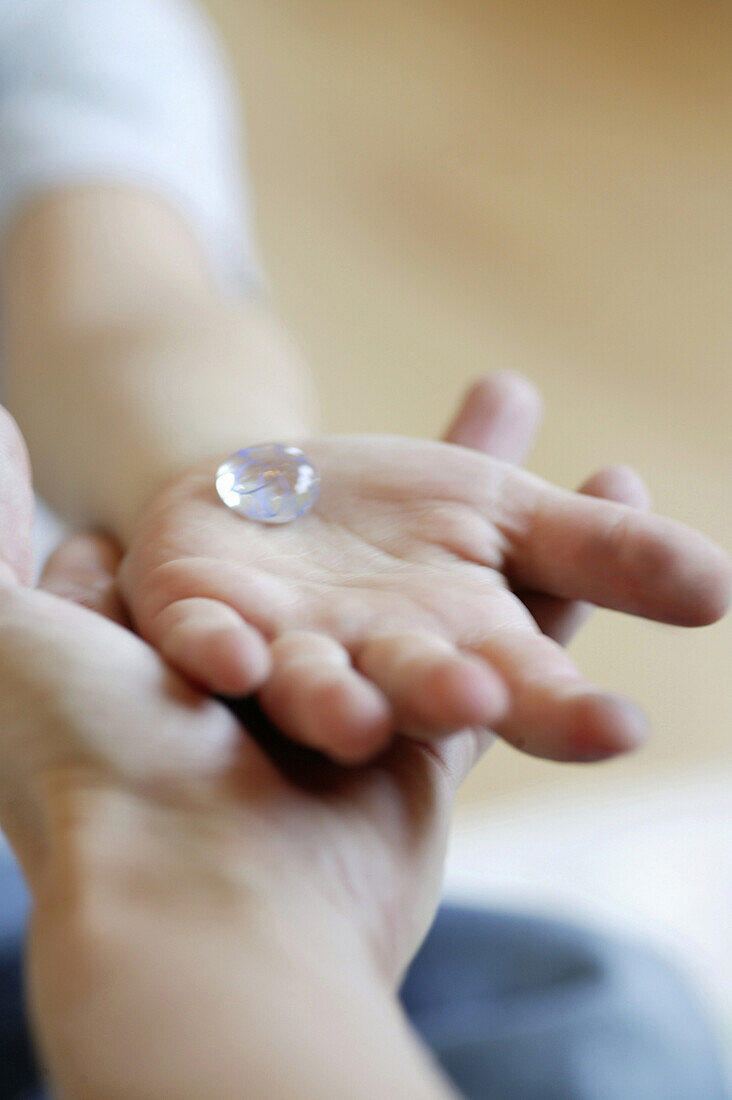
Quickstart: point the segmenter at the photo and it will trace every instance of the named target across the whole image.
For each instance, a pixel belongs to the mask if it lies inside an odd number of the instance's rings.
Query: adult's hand
[[[71,1095],[160,1096],[231,1095],[246,1074],[252,1095],[437,1096],[445,1094],[401,1020],[392,992],[435,912],[454,794],[485,745],[485,731],[466,731],[430,744],[400,738],[377,762],[347,772],[288,745],[253,707],[236,717],[229,708],[201,694],[167,668],[156,652],[128,630],[114,584],[118,551],[100,538],[75,538],[50,560],[40,593],[22,589],[13,579],[26,574],[30,491],[15,428],[4,420],[0,504],[12,519],[5,529],[8,567],[0,600],[1,820],[25,866],[37,902],[30,943],[33,1002],[42,1042],[56,1084]]]
[[[0,821],[22,863],[35,901],[28,948],[33,1018],[54,1091],[73,1097],[156,1098],[249,1097],[445,1097],[450,1093],[409,1029],[394,999],[395,984],[436,905],[443,836],[455,779],[427,752],[406,743],[376,767],[345,773],[310,759],[276,762],[283,746],[272,729],[258,732],[274,744],[271,757],[230,709],[193,689],[126,627],[114,584],[119,552],[102,538],[72,539],[49,561],[40,592],[21,587],[19,573],[27,580],[31,494],[20,441],[11,419],[0,417],[0,507],[5,558],[0,591]]]

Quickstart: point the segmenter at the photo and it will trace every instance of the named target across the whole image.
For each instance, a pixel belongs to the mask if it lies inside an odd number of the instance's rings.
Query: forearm
[[[143,503],[168,477],[208,456],[234,450],[250,441],[301,436],[315,429],[315,403],[311,381],[288,337],[263,303],[232,303],[219,292],[183,223],[153,196],[93,187],[47,198],[28,213],[11,234],[3,259],[4,384],[7,401],[24,431],[33,459],[37,487],[52,506],[74,521],[99,524],[124,537]]]
[[[391,991],[379,979],[354,929],[331,908],[293,894],[283,906],[256,885],[240,858],[232,863],[208,832],[140,812],[116,796],[100,809],[86,807],[82,829],[66,830],[40,892],[31,950],[33,999],[44,1051],[61,1096],[72,1098],[104,1096],[111,1100],[247,1096],[251,1100],[399,1097],[405,1100],[445,1100],[451,1093],[406,1024]]]

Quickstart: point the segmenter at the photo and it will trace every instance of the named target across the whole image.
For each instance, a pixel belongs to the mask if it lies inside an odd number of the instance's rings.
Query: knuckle
[[[132,602],[148,616],[153,619],[172,604],[204,595],[201,582],[194,565],[190,559],[177,559],[162,563],[152,568],[132,596]],[[125,589],[130,590],[129,578],[125,578]]]

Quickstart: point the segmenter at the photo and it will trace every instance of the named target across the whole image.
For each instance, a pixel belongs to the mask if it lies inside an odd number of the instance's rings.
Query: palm
[[[4,777],[0,790],[0,807],[20,853],[46,849],[49,838],[29,832],[45,828],[46,817],[22,803],[36,791],[27,774],[44,775],[43,790],[68,791],[70,783],[82,801],[102,790],[127,791],[153,805],[161,790],[160,811],[175,813],[176,831],[184,838],[188,813],[194,832],[204,810],[207,835],[223,842],[230,857],[240,861],[242,881],[255,881],[265,873],[268,890],[280,890],[285,911],[295,898],[315,891],[359,932],[389,979],[396,981],[433,916],[438,901],[441,865],[453,794],[462,773],[472,761],[474,742],[465,736],[436,756],[425,747],[403,742],[369,768],[345,771],[311,755],[297,754],[253,708],[237,718],[230,709],[200,693],[166,667],[158,654],[130,631],[92,611],[45,592],[5,591],[0,626],[0,681],[22,691],[29,705],[15,715],[3,743]],[[94,552],[94,542],[74,541],[51,564],[46,584],[63,591],[74,558]],[[115,613],[114,605],[100,606],[100,592],[113,581],[96,567],[88,596],[102,611]],[[36,660],[27,662],[29,648]]]
[[[571,505],[569,529],[559,524],[567,561],[580,563],[575,584],[562,584],[525,551],[526,522],[542,520],[538,483],[458,449],[369,440],[331,441],[312,447],[328,485],[316,515],[278,532],[238,521],[212,499],[210,469],[184,477],[153,504],[135,539],[125,576],[136,614],[150,633],[169,641],[177,614],[187,661],[203,658],[202,680],[233,650],[252,658],[260,624],[272,644],[272,672],[261,695],[272,714],[279,687],[302,740],[309,731],[302,703],[325,701],[324,719],[348,696],[359,639],[398,637],[371,671],[392,675],[387,705],[409,705],[409,686],[420,669],[442,689],[435,700],[450,704],[439,661],[411,649],[399,676],[405,615],[412,647],[439,644],[499,671],[509,688],[509,711],[500,730],[533,750],[568,751],[561,737],[543,743],[534,708],[543,702],[562,718],[559,682],[573,676],[512,594],[509,585],[603,598],[616,606],[689,622],[714,617],[723,602],[726,567],[718,552],[682,528],[630,523],[625,510],[587,514],[568,493],[544,501],[545,517]],[[156,651],[126,629],[115,583],[118,555],[110,545],[83,538],[66,545],[49,563],[43,582],[49,593],[5,591],[1,619],[0,673],[33,704],[14,711],[3,740],[2,808],[20,849],[44,848],[44,837],[29,835],[48,821],[26,803],[36,792],[29,774],[81,779],[93,790],[110,786],[175,801],[200,821],[201,797],[222,826],[227,850],[259,861],[269,875],[279,867],[279,883],[288,902],[295,887],[322,892],[363,932],[387,973],[397,978],[434,911],[453,795],[488,739],[484,730],[467,730],[432,745],[401,738],[370,767],[343,771],[283,740],[251,700],[236,703],[238,717],[166,668]],[[28,563],[29,532],[16,517],[30,517],[31,489],[19,462],[0,502],[21,553],[3,557]],[[486,446],[492,391],[470,394],[451,433],[466,444]],[[601,559],[594,578],[582,564],[582,545],[602,551],[602,531],[621,514],[626,526],[625,556],[612,570]],[[544,630],[564,635],[577,610],[547,594],[525,598]],[[511,670],[511,640],[527,644],[534,669],[523,683]],[[596,477],[585,485],[586,492],[639,498],[637,493]],[[209,616],[224,613],[232,633],[211,637]],[[648,576],[649,552],[666,557],[665,577]],[[343,752],[342,727],[334,723],[324,747]],[[486,654],[485,638],[505,641],[506,656]],[[519,457],[515,420],[509,448],[503,438],[503,457]],[[502,416],[493,404],[493,443],[499,441]],[[19,439],[12,425],[4,425],[4,435]],[[199,638],[190,625],[198,611]]]
[[[256,817],[264,824],[263,843],[273,849],[263,854],[269,865],[286,864],[281,885],[287,899],[297,890],[316,890],[336,906],[359,931],[388,981],[396,985],[430,925],[440,900],[445,853],[455,796],[462,782],[486,747],[486,734],[466,730],[435,747],[402,738],[370,765],[347,770],[291,743],[264,716],[256,703],[233,704],[256,739],[257,760],[251,776],[258,795],[266,773],[269,799],[256,798]],[[253,808],[244,806],[245,816]]]
[[[401,738],[370,767],[343,771],[283,740],[251,700],[238,702],[239,717],[168,670],[154,650],[110,618],[124,621],[114,579],[118,563],[113,547],[78,539],[60,550],[47,568],[43,585],[66,600],[18,591],[3,603],[0,669],[40,705],[24,707],[28,728],[4,746],[4,786],[19,829],[44,828],[45,819],[20,805],[34,785],[14,782],[16,773],[61,771],[97,783],[174,797],[200,817],[200,797],[208,790],[208,809],[239,842],[227,849],[260,860],[268,873],[280,867],[280,884],[288,900],[295,884],[324,893],[363,931],[388,974],[397,977],[434,912],[453,793],[487,742],[485,730],[467,730],[432,745]],[[459,449],[400,443],[401,455],[378,441],[334,441],[311,448],[326,477],[327,490],[315,516],[277,532],[238,521],[212,499],[209,469],[182,479],[155,502],[135,540],[125,573],[135,612],[153,634],[172,607],[195,659],[212,656],[205,614],[197,642],[188,614],[225,612],[233,633],[212,649],[219,663],[244,629],[243,653],[251,657],[259,623],[272,642],[272,672],[261,695],[272,714],[279,687],[302,740],[309,730],[302,702],[326,701],[332,715],[356,659],[356,640],[399,628],[396,649],[382,651],[382,666],[392,674],[388,705],[425,665],[428,686],[434,657],[409,654],[406,676],[396,674],[405,613],[413,646],[433,638],[489,668],[482,639],[508,639],[499,677],[510,687],[509,712],[500,729],[533,749],[567,750],[560,737],[543,744],[534,708],[543,702],[562,717],[559,682],[576,674],[561,667],[550,641],[540,638],[507,583],[551,592],[521,541],[527,520],[541,521],[536,481],[484,460]],[[625,560],[601,586],[580,567],[577,583],[553,588],[688,622],[713,617],[724,600],[725,566],[717,552],[682,528],[633,525],[621,508],[627,532]],[[571,502],[573,525],[561,532],[569,561],[581,560],[582,539],[601,549],[603,523],[617,523],[618,511],[577,515],[576,498],[563,493],[549,501],[549,514]],[[577,610],[551,596],[534,595],[526,599],[544,629],[564,635]],[[486,446],[486,407],[470,396],[453,429],[453,438]],[[540,671],[511,679],[511,638],[525,641]],[[649,549],[666,555],[666,581],[647,576]],[[584,491],[621,495],[610,479],[589,481]],[[343,750],[342,726],[330,725],[330,751]],[[27,478],[9,480],[30,503]],[[72,606],[68,597],[101,613]]]
[[[558,759],[597,757],[626,748],[640,733],[638,717],[628,705],[588,687],[563,651],[540,632],[513,590],[531,588],[555,596],[583,598],[631,612],[682,623],[705,622],[719,614],[725,567],[720,553],[694,533],[669,521],[637,515],[627,508],[562,492],[505,464],[457,446],[381,437],[333,437],[306,443],[305,449],[322,469],[324,489],[315,511],[292,524],[273,528],[245,521],[222,507],[213,490],[214,463],[185,475],[152,501],[132,541],[120,578],[137,626],[177,666],[211,690],[237,697],[259,688],[263,708],[286,734],[342,759],[364,759],[385,745],[395,728],[424,738],[470,725],[493,728],[527,750]]]

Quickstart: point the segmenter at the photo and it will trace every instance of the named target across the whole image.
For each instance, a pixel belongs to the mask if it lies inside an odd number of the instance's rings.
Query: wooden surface
[[[262,248],[275,297],[313,364],[322,388],[328,429],[436,435],[466,382],[485,369],[511,367],[531,376],[546,396],[548,422],[531,466],[543,475],[571,487],[592,469],[615,460],[633,464],[645,474],[658,508],[732,545],[730,480],[732,381],[732,9],[726,1],[608,3],[447,0],[208,0],[235,60],[245,102]],[[730,625],[690,633],[600,613],[574,648],[578,659],[593,679],[634,696],[651,715],[656,733],[651,747],[634,759],[608,766],[618,778],[729,757],[732,726]],[[467,785],[466,798],[499,798],[532,784],[607,784],[608,767],[585,770],[538,763],[498,747]]]

